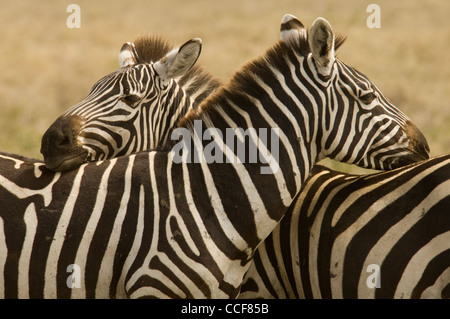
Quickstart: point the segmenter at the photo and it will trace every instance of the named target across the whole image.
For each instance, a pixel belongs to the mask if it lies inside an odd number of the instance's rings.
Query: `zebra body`
[[[229,241],[216,239],[222,237],[227,238],[218,220],[206,220],[204,214],[215,212],[213,207],[198,209],[175,209],[175,201],[192,206],[208,193],[205,184],[191,185],[188,189],[182,186],[190,181],[186,176],[196,171],[181,165],[173,165],[167,154],[151,152],[139,154],[81,166],[78,170],[59,173],[49,172],[42,163],[6,155],[0,157],[3,170],[2,178],[1,199],[9,206],[1,210],[1,237],[0,244],[2,255],[0,266],[3,282],[2,298],[114,298],[153,295],[165,297],[228,297],[222,291],[230,287],[219,287],[219,283],[226,286],[228,279],[224,273],[232,277],[242,267],[241,260],[249,251],[242,252]],[[80,288],[73,288],[67,285],[67,280],[71,274],[67,270],[70,265],[80,266],[82,279]],[[184,284],[166,295],[164,287],[168,282],[178,283],[181,279]],[[229,263],[226,272],[222,273],[219,264]],[[183,291],[185,286],[201,286],[191,291]],[[180,254],[186,259],[166,259]],[[145,283],[146,278],[157,281],[149,284]],[[27,180],[19,178],[27,175]],[[24,187],[21,183],[34,187]],[[197,283],[189,285],[192,280]]]
[[[293,203],[288,212],[274,231],[259,248],[254,257],[254,262],[245,276],[241,298],[390,298],[450,298],[450,155],[444,155],[391,171],[361,176],[336,172],[321,166],[315,166],[298,197]],[[379,275],[375,286],[371,280],[374,272]]]
[[[0,199],[8,198],[8,204],[0,211],[3,229],[0,243],[5,297],[150,297],[213,298],[236,297],[255,250],[276,226],[317,160],[325,156],[376,168],[396,167],[428,156],[426,142],[420,133],[404,115],[385,99],[367,78],[334,57],[334,35],[327,21],[319,19],[313,24],[309,43],[302,24],[295,17],[288,15],[282,19],[282,39],[262,57],[249,63],[234,75],[229,84],[218,90],[180,121],[179,128],[187,129],[195,147],[204,149],[213,142],[199,138],[212,130],[225,132],[227,128],[279,128],[279,160],[273,174],[261,174],[261,169],[273,160],[272,154],[263,151],[271,148],[258,136],[249,136],[265,159],[255,163],[242,162],[174,161],[175,151],[144,152],[83,165],[73,171],[51,172],[40,163],[29,161],[22,163],[7,155],[3,166],[11,168],[2,177]],[[83,277],[81,288],[67,288],[67,268],[77,264]],[[121,90],[102,95],[99,102],[89,104],[110,107],[104,100],[121,100],[131,93]],[[224,158],[227,145],[224,136],[215,135],[216,151]],[[341,132],[340,127],[350,125],[349,137]],[[195,120],[203,123],[202,132],[195,131]],[[25,175],[45,182],[26,182]],[[127,64],[131,55],[125,55],[121,60]],[[28,185],[40,185],[39,189],[30,190]],[[76,112],[83,104],[70,111],[77,116]],[[169,53],[167,61],[173,61],[173,54]],[[159,63],[155,69],[161,71]]]

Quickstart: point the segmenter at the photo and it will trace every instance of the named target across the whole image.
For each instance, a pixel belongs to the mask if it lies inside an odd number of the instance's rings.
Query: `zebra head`
[[[329,157],[342,162],[352,163],[362,167],[377,169],[391,169],[429,158],[429,147],[425,138],[408,117],[389,101],[377,87],[364,75],[335,57],[335,50],[346,40],[341,36],[336,36],[327,20],[318,17],[311,27],[308,34],[300,21],[292,15],[285,15],[282,20],[281,29],[281,39],[284,44],[295,48],[296,55],[301,57],[301,64],[291,71],[307,79],[306,83],[311,86],[311,90],[320,93],[310,97],[314,100],[308,104],[313,104],[317,103],[320,107],[313,111],[318,120],[318,124],[322,129],[317,131],[317,144],[322,149],[318,150],[319,158]],[[314,119],[310,119],[310,123],[314,123]]]
[[[201,99],[208,95],[218,84],[213,81],[210,76],[196,67],[192,68],[201,52],[201,39],[192,39],[173,51],[165,42],[157,38],[153,38],[123,45],[119,55],[120,69],[100,79],[93,87],[85,99],[62,114],[43,135],[41,149],[46,166],[51,170],[60,171],[76,168],[84,162],[101,160],[147,150],[157,149],[165,143],[169,135],[169,128],[174,127],[178,119]],[[199,83],[203,79],[204,83]]]

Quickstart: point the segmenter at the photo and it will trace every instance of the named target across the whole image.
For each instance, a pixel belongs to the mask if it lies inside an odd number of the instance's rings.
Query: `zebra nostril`
[[[71,150],[76,147],[75,143],[78,133],[83,122],[82,118],[78,116],[72,116],[68,117],[61,117],[54,122],[44,134],[42,139],[41,146],[41,152],[44,156],[58,156],[62,154],[64,155],[68,152],[72,153]]]
[[[83,163],[86,160],[87,152],[78,142],[77,138],[79,134],[82,121],[80,117],[76,116],[74,117],[62,117],[56,120],[48,130],[43,135],[41,143],[41,152],[43,156],[46,167],[51,170],[58,171],[69,170],[77,167]]]
[[[62,147],[68,144],[69,144],[69,139],[66,135],[65,137],[63,137],[62,141],[57,145],[60,147]]]
[[[73,130],[71,128],[64,125],[60,125],[60,123],[56,123],[54,126],[49,128],[45,133],[42,138],[41,145],[41,152],[45,158],[53,158],[65,155],[71,153],[74,146],[73,144],[75,137]]]
[[[54,129],[50,130],[43,136],[42,145],[45,149],[49,150],[53,149],[54,150],[64,150],[70,147],[71,143],[73,139],[71,135],[71,133],[66,130],[57,129]]]
[[[65,148],[70,147],[71,143],[72,145],[73,135],[71,131],[66,129],[61,132],[60,133],[56,138],[55,143],[56,146],[60,148]]]

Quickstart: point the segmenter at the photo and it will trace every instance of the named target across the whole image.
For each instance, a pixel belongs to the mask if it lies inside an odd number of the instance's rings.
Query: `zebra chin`
[[[397,153],[387,156],[385,155],[381,158],[369,159],[365,158],[358,162],[356,165],[367,168],[377,170],[390,170],[399,168],[419,162],[430,158],[427,153],[418,153],[409,149],[405,149],[405,150],[401,152],[402,154]]]
[[[46,166],[49,170],[56,171],[63,171],[72,170],[77,168],[83,163],[87,162],[88,154],[87,150],[83,150],[79,153],[62,156],[54,157],[44,157],[44,162]]]
[[[389,162],[389,166],[388,169],[394,169],[402,167],[419,162],[424,160],[429,159],[429,154],[425,154],[421,153],[411,152],[410,154],[402,156],[391,158],[393,159]]]
[[[402,167],[422,161],[430,158],[430,153],[428,144],[422,134],[417,130],[420,135],[420,143],[417,138],[417,140],[410,139],[410,146],[404,149],[398,153],[394,153],[388,160],[388,166],[382,169],[394,169]]]

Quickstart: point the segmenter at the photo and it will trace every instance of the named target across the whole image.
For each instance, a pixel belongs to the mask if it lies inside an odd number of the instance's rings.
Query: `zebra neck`
[[[221,86],[221,82],[200,67],[194,66],[189,72],[172,82],[173,84],[170,89],[170,93],[166,95],[166,98],[171,100],[166,104],[171,106],[161,114],[161,120],[168,119],[163,123],[166,125],[160,125],[162,137],[158,139],[160,142],[157,146],[151,149],[158,150],[162,150],[169,149],[171,144],[170,137],[173,128],[177,127],[179,123],[188,112],[198,107],[207,97]]]
[[[217,218],[231,221],[227,229],[238,234],[232,238],[242,237],[243,241],[234,244],[239,248],[239,253],[245,252],[249,255],[274,228],[284,214],[301,187],[302,181],[306,179],[316,157],[316,153],[309,148],[310,144],[299,142],[306,139],[288,132],[293,128],[279,127],[270,120],[260,121],[252,114],[250,107],[245,111],[237,106],[237,102],[230,100],[228,104],[215,108],[214,112],[204,113],[189,123],[183,122],[187,126],[174,130],[183,140],[172,146],[169,161],[183,164],[189,175],[189,180],[197,181],[189,186],[193,194],[198,195],[198,201],[203,205],[215,207],[227,217]],[[176,182],[183,184],[187,179],[187,174],[185,179]],[[183,175],[177,172],[177,176]],[[188,150],[187,154],[182,152]]]
[[[300,65],[291,65],[287,54],[277,54],[274,49],[272,60],[278,59],[277,64],[271,65],[265,57],[252,62],[236,73],[227,85],[220,88],[200,105],[181,120],[179,126],[172,136],[171,155],[176,163],[185,162],[192,180],[201,181],[206,186],[200,190],[192,188],[192,193],[203,194],[199,200],[206,205],[224,205],[223,212],[240,235],[245,234],[245,241],[252,250],[271,232],[299,191],[311,168],[318,158],[320,151],[317,141],[321,139],[320,133],[322,110],[320,105],[311,105],[316,99],[309,99],[310,92],[301,92],[302,88],[296,83],[309,80],[302,79],[289,79],[285,71],[304,67],[304,58],[299,58]],[[307,100],[308,109],[303,104]],[[245,145],[240,150],[239,143]],[[247,228],[239,231],[240,227]],[[280,46],[277,50],[284,49]]]
[[[194,66],[183,76],[176,80],[179,86],[182,88],[186,95],[190,98],[192,107],[196,107],[212,93],[218,89],[222,85],[220,81],[207,72],[200,66]]]
[[[183,89],[175,81],[171,81],[171,85],[167,88],[165,90],[164,94],[159,94],[157,99],[151,104],[148,107],[147,115],[145,117],[148,123],[147,128],[143,137],[151,141],[148,145],[144,143],[137,151],[156,150],[162,150],[170,138],[171,128],[175,127],[187,112],[193,108],[193,102]],[[136,135],[139,137],[138,131]]]

